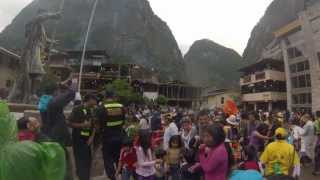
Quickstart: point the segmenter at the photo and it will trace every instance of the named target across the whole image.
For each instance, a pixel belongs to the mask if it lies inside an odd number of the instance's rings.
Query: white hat
[[[237,126],[239,125],[239,122],[237,122],[237,119],[235,115],[230,115],[229,118],[226,119],[227,122],[232,125]]]

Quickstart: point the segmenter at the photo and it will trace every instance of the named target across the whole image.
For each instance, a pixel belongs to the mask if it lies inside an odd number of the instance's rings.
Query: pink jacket
[[[199,160],[200,158],[200,165],[204,173],[205,179],[206,180],[227,180],[228,166],[228,154],[226,149],[224,143],[213,149],[211,149],[207,152],[205,152],[205,150],[200,151]]]

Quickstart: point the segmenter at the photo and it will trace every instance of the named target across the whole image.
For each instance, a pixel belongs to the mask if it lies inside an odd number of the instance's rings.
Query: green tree
[[[166,97],[162,95],[160,95],[156,100],[157,104],[160,105],[167,105],[168,101],[167,97]]]
[[[139,104],[144,103],[144,98],[139,93],[135,92],[131,85],[125,80],[116,80],[111,83],[112,84],[107,84],[106,87],[107,90],[113,90],[121,103],[127,105],[131,103],[137,103]]]

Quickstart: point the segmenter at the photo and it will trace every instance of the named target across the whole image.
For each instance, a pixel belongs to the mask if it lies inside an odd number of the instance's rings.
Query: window
[[[305,66],[304,68],[305,63],[303,62],[301,62],[297,64],[297,72],[301,72],[305,70]]]
[[[225,100],[225,98],[223,97],[221,97],[221,104],[224,104]]]
[[[305,70],[310,70],[310,65],[308,60],[304,62],[305,64]]]
[[[292,103],[295,104],[299,104],[299,99],[298,95],[292,95]]]
[[[311,87],[311,83],[310,74],[302,74],[304,75],[296,76],[291,78],[292,88],[300,88]]]
[[[298,88],[299,87],[298,84],[298,77],[292,77],[291,79],[292,87],[294,88]]]
[[[311,87],[311,79],[310,74],[307,74],[306,77],[306,87]]]
[[[302,75],[298,77],[299,84],[299,88],[307,87],[306,86],[306,80],[305,75]]]
[[[292,103],[295,104],[312,104],[312,98],[311,93],[304,93],[300,94],[296,94],[292,95]]]
[[[297,68],[296,64],[292,64],[294,65],[290,65],[290,72],[292,73],[296,73],[297,72]]]
[[[307,95],[305,94],[300,94],[299,97],[299,104],[306,104],[307,102]]]
[[[296,58],[302,56],[303,55],[301,51],[296,47],[291,47],[293,48],[290,48],[287,50],[288,56],[290,59]]]
[[[308,59],[307,61],[305,61],[297,63],[290,65],[290,72],[293,73],[301,72],[305,71],[310,70],[310,67]]]
[[[308,93],[307,96],[307,102],[308,104],[312,104],[312,97],[311,93]]]

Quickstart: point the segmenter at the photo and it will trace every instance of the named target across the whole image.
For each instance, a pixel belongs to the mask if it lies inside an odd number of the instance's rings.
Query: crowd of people
[[[142,180],[195,180],[252,179],[257,180],[265,178],[270,179],[297,179],[301,174],[302,167],[314,168],[313,175],[320,175],[320,112],[316,112],[315,117],[307,113],[294,113],[276,112],[270,113],[238,111],[233,113],[225,112],[221,109],[194,111],[177,107],[162,107],[155,105],[148,106],[144,105],[131,105],[126,107],[118,103],[114,91],[106,91],[104,98],[99,98],[94,95],[86,95],[81,103],[74,106],[69,118],[64,118],[63,109],[76,95],[69,85],[64,92],[54,96],[46,95],[39,104],[42,117],[42,126],[33,118],[22,118],[18,122],[20,140],[31,140],[36,141],[39,133],[65,147],[72,145],[79,180],[89,180],[94,156],[101,145],[106,175],[112,180],[120,179],[127,180],[133,179]],[[68,127],[72,129],[71,139],[68,135]],[[41,133],[35,130],[41,127]]]

